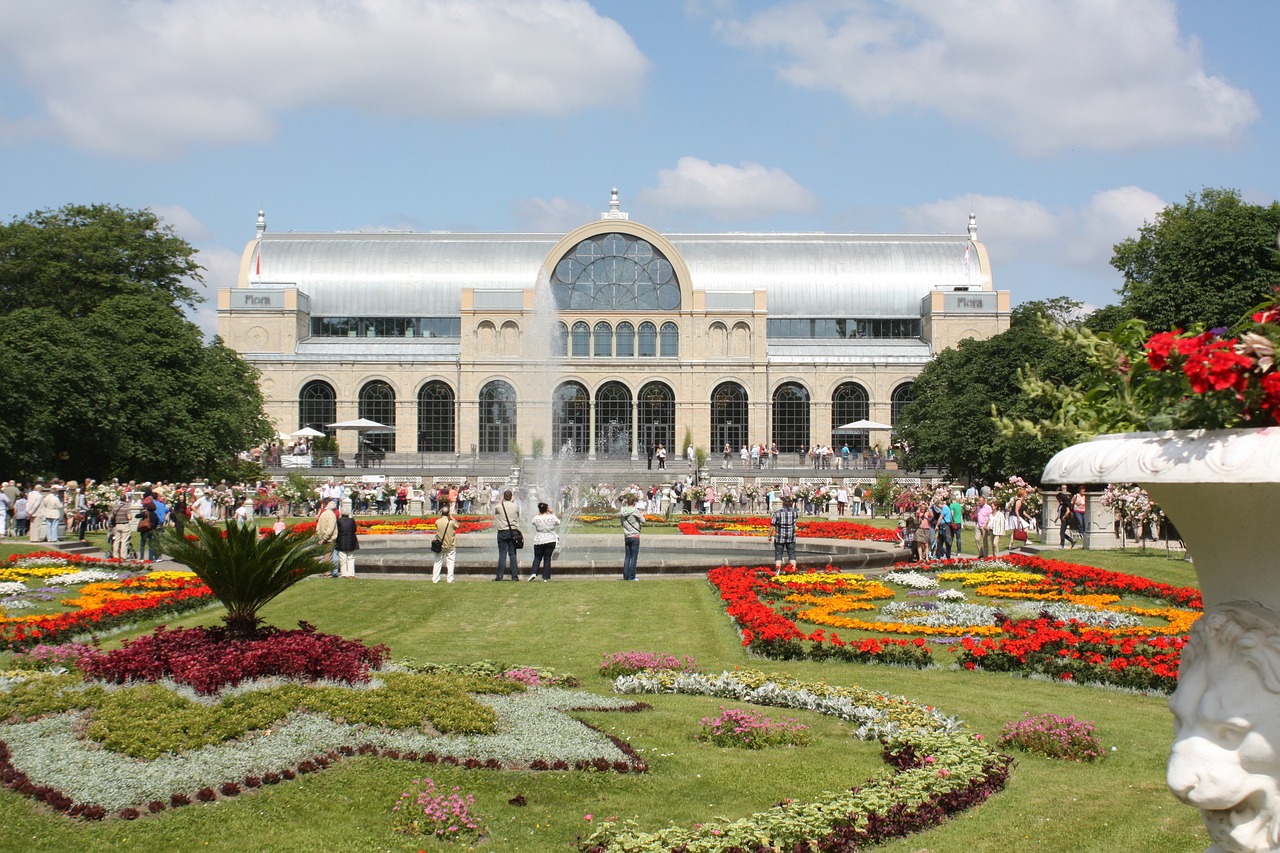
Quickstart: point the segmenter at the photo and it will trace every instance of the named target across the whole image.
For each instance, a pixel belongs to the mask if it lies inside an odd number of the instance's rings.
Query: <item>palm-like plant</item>
[[[179,537],[171,530],[165,531],[161,548],[176,561],[185,565],[203,581],[228,610],[223,618],[230,638],[247,638],[255,635],[262,620],[258,618],[257,611],[270,600],[304,578],[329,571],[333,567],[326,557],[326,547],[309,536],[288,534],[260,536],[257,525],[243,526],[229,522],[225,528],[193,519],[186,529],[194,534],[194,538]]]

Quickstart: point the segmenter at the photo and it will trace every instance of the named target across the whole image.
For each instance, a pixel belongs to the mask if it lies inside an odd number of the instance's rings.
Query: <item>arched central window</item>
[[[798,383],[790,382],[782,385],[775,391],[773,399],[773,408],[772,441],[777,444],[780,453],[794,453],[807,448],[810,440],[810,424],[809,391]]]
[[[516,395],[511,385],[503,380],[494,380],[487,383],[481,390],[479,396],[479,451],[483,453],[507,453],[516,436]]]
[[[596,414],[595,441],[595,450],[598,455],[613,456],[629,456],[632,449],[632,403],[630,390],[620,382],[607,382],[597,390],[595,405]]]
[[[394,428],[396,424],[396,400],[394,391],[385,381],[376,380],[368,383],[360,390],[358,404],[358,416]],[[387,452],[394,450],[394,439],[395,435],[393,430],[366,431],[360,434],[365,449]]]
[[[680,448],[675,447],[675,418],[674,395],[670,387],[663,383],[655,381],[642,386],[637,398],[638,402],[637,418],[641,437],[646,445],[664,444],[670,458],[674,459],[680,452]]]
[[[550,283],[559,310],[647,310],[678,311],[681,306],[680,288],[671,263],[649,242],[630,235],[615,232],[595,236],[581,241],[555,265]]]

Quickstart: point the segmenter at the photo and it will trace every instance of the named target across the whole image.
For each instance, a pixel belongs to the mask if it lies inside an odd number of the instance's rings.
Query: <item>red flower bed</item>
[[[100,606],[83,609],[77,612],[27,618],[20,622],[0,623],[0,645],[12,648],[20,648],[41,643],[59,643],[91,631],[100,631],[131,623],[139,619],[165,615],[174,615],[204,606],[214,597],[208,587],[197,578],[172,578],[163,583],[170,590],[155,595],[156,583],[143,576],[122,581],[123,586],[146,584],[150,594],[133,599],[129,598],[110,601]]]
[[[1203,604],[1200,590],[1188,587],[1176,587],[1137,576],[1026,555],[1011,554],[1003,559],[1020,568],[1043,574],[1047,580],[1060,585],[1064,591],[1072,593],[1094,593],[1133,594],[1163,601],[1190,609],[1203,610]]]
[[[119,684],[128,681],[155,681],[167,676],[206,695],[247,680],[271,675],[311,681],[325,679],[353,683],[368,682],[369,671],[382,665],[390,652],[385,645],[366,647],[361,641],[319,633],[304,621],[297,630],[262,629],[259,637],[247,640],[229,640],[221,627],[168,630],[162,625],[152,633],[124,643],[122,648],[111,652],[87,651],[78,663],[85,676]]]
[[[846,641],[834,633],[828,635],[821,629],[807,635],[791,620],[781,615],[761,600],[763,596],[786,593],[787,586],[774,580],[767,568],[720,567],[709,571],[709,579],[726,604],[726,611],[738,626],[744,646],[758,654],[779,659],[837,659],[855,662],[876,662],[918,667],[926,667],[933,658],[923,639],[869,638]]]
[[[768,536],[770,528],[770,518],[757,516],[726,516],[722,517],[699,517],[680,522],[677,527],[683,535]],[[802,520],[797,523],[797,538],[823,538],[851,540],[893,542],[896,538],[895,530],[875,527],[851,521],[826,521]]]

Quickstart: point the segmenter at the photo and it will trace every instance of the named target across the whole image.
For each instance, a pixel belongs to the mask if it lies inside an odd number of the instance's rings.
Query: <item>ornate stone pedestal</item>
[[[1213,844],[1206,853],[1280,851],[1280,428],[1108,435],[1064,450],[1051,460],[1043,475],[1045,484],[1131,482],[1144,486],[1177,526],[1195,563],[1205,604],[1205,616],[1196,624],[1182,658],[1179,687],[1170,698],[1175,733],[1166,780],[1175,797],[1200,809]]]

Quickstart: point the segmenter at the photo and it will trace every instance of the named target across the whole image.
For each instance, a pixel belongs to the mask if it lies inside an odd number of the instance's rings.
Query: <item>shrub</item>
[[[478,841],[487,834],[482,819],[473,812],[474,795],[462,795],[457,785],[447,794],[440,792],[430,778],[420,780],[413,780],[412,786],[401,795],[392,810],[392,825],[395,830],[406,834],[431,836],[451,842],[460,840],[470,842]]]
[[[703,718],[700,722],[702,730],[694,739],[723,747],[732,747],[750,749],[762,749],[777,746],[800,746],[809,744],[808,727],[790,719],[774,720],[757,712],[720,706],[720,713],[714,717]]]
[[[605,654],[600,667],[600,674],[607,679],[613,679],[623,675],[631,675],[644,670],[666,670],[691,672],[697,669],[696,661],[690,657],[679,658],[673,655],[632,651],[616,652],[611,655]]]
[[[1067,760],[1091,762],[1100,758],[1104,753],[1100,742],[1094,733],[1094,724],[1090,721],[1081,721],[1072,716],[1063,717],[1051,714],[1032,717],[1029,712],[1024,719],[1005,723],[998,741],[998,746],[1012,746],[1024,751]]]

